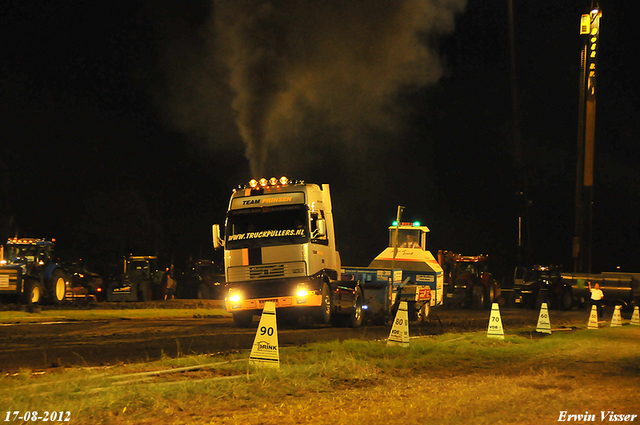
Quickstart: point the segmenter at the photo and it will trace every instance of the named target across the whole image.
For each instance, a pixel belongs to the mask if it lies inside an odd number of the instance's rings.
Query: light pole
[[[597,72],[601,11],[597,3],[592,2],[591,13],[581,15],[580,28],[580,34],[584,39],[584,45],[581,56],[580,91],[577,147],[576,182],[576,209],[575,232],[573,244],[574,272],[583,272],[587,261],[587,272],[591,274],[593,247],[593,179],[595,132]],[[588,227],[588,231],[586,247],[586,259],[584,250],[585,232],[585,223]],[[584,206],[588,201],[588,209]]]

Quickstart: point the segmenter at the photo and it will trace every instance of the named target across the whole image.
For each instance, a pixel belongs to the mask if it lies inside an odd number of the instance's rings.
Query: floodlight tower
[[[590,13],[581,15],[580,26],[580,34],[584,40],[584,45],[581,55],[579,116],[577,144],[576,187],[576,208],[575,231],[573,243],[574,272],[591,272],[592,259],[593,219],[593,170],[594,160],[597,70],[601,12],[598,3],[592,1]]]

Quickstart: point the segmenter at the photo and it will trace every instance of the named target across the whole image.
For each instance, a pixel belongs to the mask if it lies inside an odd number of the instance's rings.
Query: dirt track
[[[9,324],[0,326],[0,372],[13,372],[20,368],[43,369],[54,367],[83,366],[92,366],[159,358],[164,354],[168,356],[215,353],[250,349],[257,329],[257,317],[250,329],[234,329],[231,318],[211,317],[194,317],[189,319],[133,320],[122,319],[39,324]],[[390,326],[366,326],[359,329],[333,328],[326,326],[315,326],[299,329],[279,325],[278,333],[280,346],[300,345],[317,341],[358,338],[365,339],[384,339],[388,337]],[[410,324],[411,336],[440,334],[446,332],[460,332],[487,329],[490,313],[486,311],[446,310],[434,310],[426,323]],[[536,328],[538,311],[515,309],[502,309],[501,315],[506,334],[511,329],[527,327]],[[574,310],[569,312],[550,311],[552,327],[556,328],[587,324],[589,313],[584,310]],[[97,308],[136,308],[141,306],[129,304],[99,304]],[[192,307],[194,301],[185,301],[184,307]],[[174,308],[181,305],[174,303]]]

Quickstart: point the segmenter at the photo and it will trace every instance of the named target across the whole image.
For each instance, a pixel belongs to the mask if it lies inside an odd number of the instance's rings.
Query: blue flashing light
[[[399,222],[398,224],[398,221],[393,221],[392,224],[392,226],[398,226]]]
[[[362,308],[364,310],[368,310],[368,306],[367,305],[363,305]]]
[[[417,227],[421,225],[422,224],[418,221],[414,221],[416,222],[413,222],[413,226]]]

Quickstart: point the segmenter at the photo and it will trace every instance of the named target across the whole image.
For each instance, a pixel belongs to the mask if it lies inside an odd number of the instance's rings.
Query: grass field
[[[385,342],[351,340],[280,349],[280,370],[257,369],[248,365],[248,352],[218,357],[209,356],[165,358],[157,362],[121,365],[105,368],[73,368],[38,374],[28,370],[0,378],[0,421],[7,423],[27,423],[13,418],[36,410],[41,418],[46,412],[63,412],[71,424],[336,424],[340,423],[365,424],[397,423],[408,424],[555,424],[562,415],[594,415],[595,420],[581,423],[610,422],[601,420],[601,411],[640,415],[640,327],[626,325],[622,327],[558,332],[542,337],[517,336],[515,331],[503,340],[488,339],[485,333],[450,334],[411,340],[409,348],[387,347]]]
[[[29,323],[59,321],[70,321],[112,319],[122,318],[125,319],[148,319],[169,318],[194,317],[230,317],[230,314],[225,311],[224,308],[199,308],[181,309],[177,308],[173,309],[167,308],[145,308],[143,309],[95,309],[83,310],[79,309],[75,310],[71,309],[67,310],[43,310],[38,313],[32,313],[21,311],[0,311],[0,323]]]

